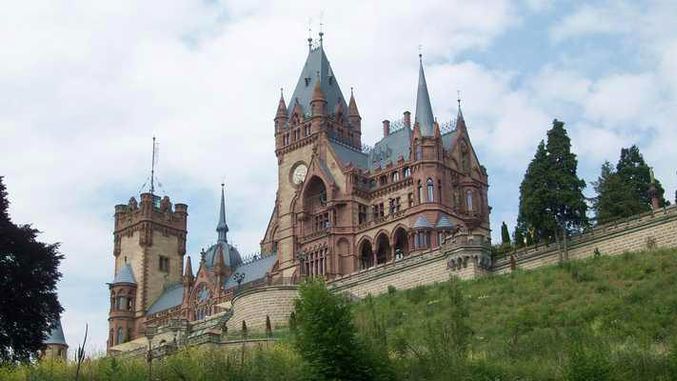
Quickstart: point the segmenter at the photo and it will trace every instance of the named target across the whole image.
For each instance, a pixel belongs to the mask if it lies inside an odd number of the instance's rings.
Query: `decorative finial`
[[[418,54],[420,63],[422,63],[422,46],[420,43],[418,46],[418,52],[419,52]]]
[[[351,85],[350,90],[351,92],[351,96],[353,96],[353,88]]]
[[[323,40],[323,34],[324,36],[323,27],[323,10],[320,14],[319,32],[319,36],[320,46],[322,46]]]
[[[283,97],[283,89],[281,86],[280,91],[281,97]]]
[[[460,90],[457,90],[457,94],[458,98],[457,97],[458,106],[459,110],[461,107],[461,99]]]

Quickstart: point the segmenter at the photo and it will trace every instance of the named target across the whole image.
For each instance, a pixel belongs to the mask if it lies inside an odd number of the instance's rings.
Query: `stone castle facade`
[[[405,274],[407,266],[399,266],[440,248],[451,239],[468,241],[474,248],[466,256],[481,269],[489,265],[487,246],[490,233],[487,173],[475,154],[460,106],[454,122],[441,126],[433,114],[422,59],[420,63],[414,115],[404,110],[401,121],[382,121],[383,137],[370,149],[362,146],[362,122],[353,90],[347,102],[328,60],[321,37],[318,42],[309,41],[308,55],[289,105],[281,95],[274,118],[275,149],[278,165],[278,184],[275,203],[261,245],[261,255],[246,261],[229,241],[223,188],[219,213],[216,242],[200,253],[196,272],[186,250],[188,206],[151,193],[144,193],[115,208],[114,249],[114,280],[109,284],[110,300],[108,350],[112,353],[131,350],[159,333],[158,328],[172,326],[184,333],[184,339],[189,339],[189,327],[216,326],[226,328],[237,319],[228,320],[252,308],[235,308],[258,290],[276,288],[279,294],[274,299],[290,301],[297,283],[306,277],[322,277],[331,282],[387,266]],[[284,306],[265,316],[277,325],[286,322]],[[248,306],[261,304],[250,300]]]

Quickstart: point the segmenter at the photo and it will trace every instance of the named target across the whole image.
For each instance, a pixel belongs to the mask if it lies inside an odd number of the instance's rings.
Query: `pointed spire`
[[[460,91],[458,91],[458,100],[457,98],[458,106],[458,113],[456,121],[456,129],[460,131],[461,130],[466,130],[466,126],[464,118],[462,113],[461,104]]]
[[[419,59],[420,63],[419,70],[419,79],[417,93],[416,107],[415,120],[419,125],[422,135],[427,136],[433,135],[433,115],[426,81],[422,61],[422,55],[419,53]]]
[[[284,99],[283,89],[281,87],[280,92],[280,97],[277,110],[275,119],[284,118],[288,117],[287,116],[287,108],[286,103]]]
[[[348,113],[349,116],[355,116],[359,117],[360,116],[356,103],[354,96],[353,88],[351,86],[351,94],[349,102]]]
[[[227,232],[229,231],[228,227],[226,223],[225,212],[225,192],[224,190],[225,184],[221,183],[221,199],[219,219],[216,230],[218,233],[218,242],[227,242]]]
[[[191,260],[190,256],[186,256],[186,261],[184,273],[184,277],[193,277],[193,274]]]

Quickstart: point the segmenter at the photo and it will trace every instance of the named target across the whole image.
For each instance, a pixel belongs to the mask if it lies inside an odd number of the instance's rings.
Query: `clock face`
[[[298,185],[302,183],[305,179],[307,172],[307,166],[304,164],[298,164],[294,169],[292,175],[292,180],[293,184]]]

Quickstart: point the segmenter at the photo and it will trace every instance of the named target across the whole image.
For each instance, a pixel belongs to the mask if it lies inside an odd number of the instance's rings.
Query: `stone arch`
[[[371,240],[367,237],[363,237],[358,245],[359,261],[359,269],[364,269],[372,267],[374,264],[374,258],[372,244]]]
[[[382,264],[387,262],[392,259],[392,250],[389,237],[385,231],[380,231],[376,236],[375,242],[376,250],[376,264]]]
[[[313,175],[307,182],[303,191],[303,203],[304,209],[309,210],[324,208],[328,199],[328,190],[324,180],[322,180],[318,175]]]
[[[409,240],[407,230],[405,226],[400,224],[395,227],[392,234],[391,240],[393,243],[393,254],[396,260],[408,255],[409,250]]]

